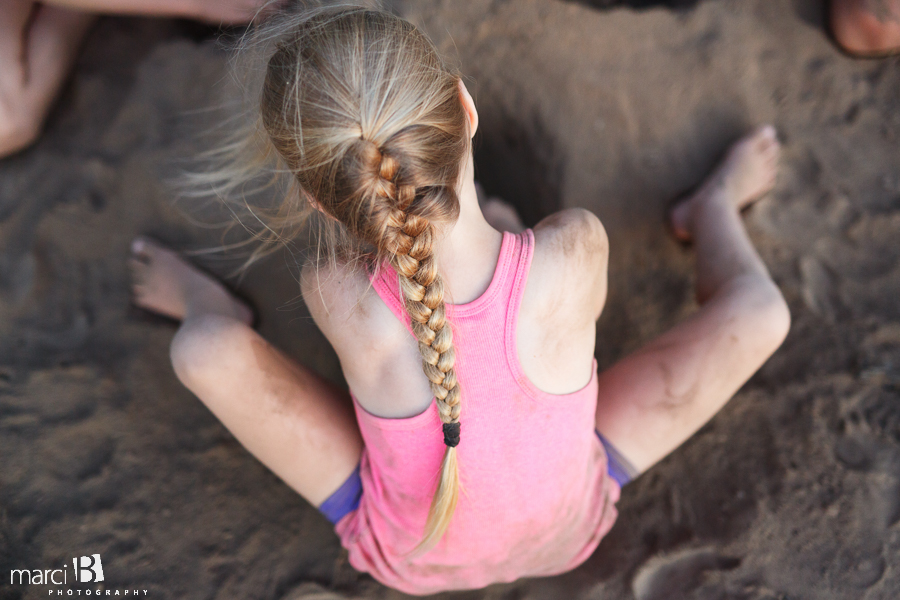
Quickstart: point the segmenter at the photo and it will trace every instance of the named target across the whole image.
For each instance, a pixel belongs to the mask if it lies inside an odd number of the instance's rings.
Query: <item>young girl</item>
[[[615,522],[620,486],[667,455],[707,422],[780,345],[789,328],[788,308],[743,229],[738,212],[774,184],[779,148],[773,128],[761,128],[734,145],[716,172],[669,216],[675,234],[698,248],[698,311],[686,321],[599,375],[594,357],[595,325],[605,302],[608,251],[605,231],[595,215],[580,209],[561,211],[527,231],[506,218],[505,233],[488,223],[480,209],[473,174],[471,139],[479,126],[476,108],[459,75],[445,68],[428,38],[402,19],[383,12],[344,10],[314,14],[293,24],[279,39],[265,71],[259,114],[269,143],[299,190],[285,201],[281,217],[311,209],[340,232],[332,259],[304,268],[302,294],[315,320],[337,352],[349,387],[355,418],[346,394],[280,353],[251,329],[251,311],[217,282],[153,242],[139,238],[134,244],[135,301],[142,307],[182,320],[170,351],[176,374],[253,454],[332,521],[354,567],[399,590],[417,595],[569,571],[588,557]]]

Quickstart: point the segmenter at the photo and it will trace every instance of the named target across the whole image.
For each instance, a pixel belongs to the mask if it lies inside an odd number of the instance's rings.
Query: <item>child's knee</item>
[[[748,350],[765,360],[779,348],[787,336],[791,323],[791,315],[787,304],[779,288],[770,279],[756,276],[750,276],[733,281],[722,293],[719,299],[728,307],[725,314],[730,315],[726,329],[733,338],[746,340]]]
[[[766,309],[766,320],[768,324],[768,335],[770,335],[773,346],[772,353],[782,345],[789,332],[791,324],[791,316],[789,307],[780,290],[773,284],[774,291],[771,299]]]
[[[791,316],[789,308],[780,290],[771,280],[768,284],[756,290],[753,306],[750,312],[751,317],[749,325],[752,329],[760,347],[767,357],[774,353],[781,345],[787,337],[791,324]]]
[[[251,348],[251,338],[256,334],[249,326],[235,319],[217,315],[204,315],[187,320],[182,324],[171,343],[170,356],[176,374],[183,383],[190,388],[202,384],[207,380],[217,378],[223,369],[229,369],[229,365],[241,360]]]

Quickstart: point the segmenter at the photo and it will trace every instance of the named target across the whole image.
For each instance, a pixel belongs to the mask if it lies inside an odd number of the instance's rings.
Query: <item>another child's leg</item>
[[[37,139],[46,117],[76,58],[77,50],[95,17],[87,13],[37,4],[27,0],[9,0],[0,5],[0,157],[22,150]]]
[[[266,0],[57,0],[49,0],[40,3],[29,0],[4,0],[0,5],[0,158],[24,149],[36,140],[48,114],[77,57],[77,51],[95,17],[95,12],[108,12],[116,14],[142,14],[152,16],[178,16],[198,19],[217,24],[243,24],[249,22]]]
[[[362,442],[347,394],[284,355],[265,341],[249,326],[251,314],[248,308],[226,291],[221,284],[182,260],[177,254],[144,238],[134,242],[132,263],[135,302],[142,307],[183,321],[171,345],[172,362],[179,378],[215,415],[253,455],[311,503],[317,507],[343,484],[359,464]]]
[[[215,24],[239,25],[248,23],[268,0],[42,0],[47,4],[77,10],[109,14],[191,18]]]
[[[640,471],[644,471],[678,447],[712,417],[782,344],[791,323],[787,305],[749,239],[740,218],[739,210],[769,190],[774,183],[780,149],[773,128],[767,126],[735,143],[723,162],[693,197],[678,205],[670,216],[677,237],[693,240],[697,253],[697,296],[701,306],[694,315],[599,375],[600,388],[596,421],[597,429]]]

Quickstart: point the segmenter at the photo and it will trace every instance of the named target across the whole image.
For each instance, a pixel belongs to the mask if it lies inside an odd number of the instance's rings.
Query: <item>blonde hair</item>
[[[263,76],[257,135],[252,144],[259,159],[239,166],[234,159],[228,177],[212,174],[203,183],[217,184],[220,195],[229,195],[253,167],[274,156],[290,175],[293,187],[272,214],[253,213],[264,225],[261,237],[269,241],[288,239],[313,206],[332,218],[330,234],[320,241],[328,244],[333,255],[349,262],[368,256],[376,268],[387,262],[397,273],[405,305],[441,419],[447,446],[424,532],[416,551],[431,549],[444,534],[455,510],[460,489],[456,450],[459,439],[460,385],[456,373],[452,331],[446,317],[445,291],[433,248],[441,228],[456,221],[459,211],[457,188],[464,163],[471,149],[467,118],[460,98],[459,75],[445,66],[430,40],[407,21],[385,12],[358,8],[324,9],[284,20],[278,25],[265,30],[263,37],[276,45]]]

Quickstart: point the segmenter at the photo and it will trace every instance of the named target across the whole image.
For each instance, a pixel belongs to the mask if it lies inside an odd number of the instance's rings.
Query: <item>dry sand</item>
[[[749,231],[793,309],[794,326],[784,347],[708,426],[661,464],[625,489],[616,526],[587,564],[561,577],[516,582],[454,597],[502,599],[893,599],[900,592],[900,58],[857,62],[838,53],[826,37],[817,0],[705,0],[681,9],[598,8],[612,3],[541,0],[406,0],[397,6],[459,59],[482,115],[477,174],[489,190],[515,203],[530,224],[559,207],[588,206],[604,220],[612,240],[611,298],[599,326],[597,358],[605,366],[692,311],[691,252],[668,238],[661,218],[667,202],[699,181],[731,140],[758,122],[776,123],[785,144],[784,163],[777,189],[747,214]],[[55,569],[83,554],[101,553],[108,589],[147,589],[149,598],[272,599],[397,598],[402,596],[351,570],[327,521],[247,454],[173,375],[166,353],[175,325],[129,307],[126,249],[133,235],[146,232],[181,249],[209,247],[220,232],[196,227],[175,207],[165,181],[194,150],[188,134],[209,116],[195,111],[221,101],[226,55],[201,29],[175,22],[107,19],[97,26],[39,145],[0,166],[0,599],[47,597],[47,586],[3,586],[10,568]],[[259,309],[262,333],[297,359],[339,382],[338,362],[298,301],[290,257],[278,254],[249,273],[239,288]],[[235,263],[206,259],[201,263],[222,274]],[[203,222],[227,218],[211,206]]]

